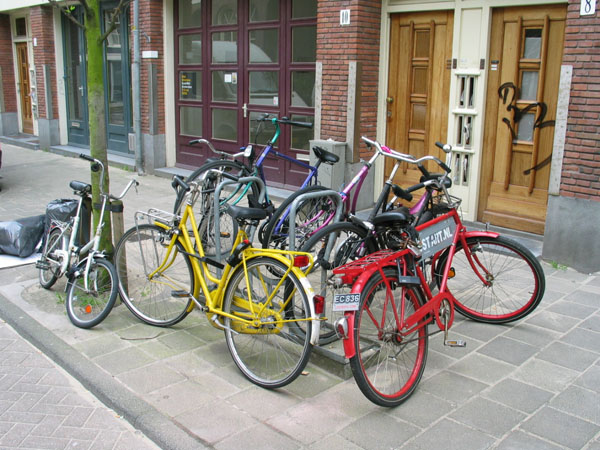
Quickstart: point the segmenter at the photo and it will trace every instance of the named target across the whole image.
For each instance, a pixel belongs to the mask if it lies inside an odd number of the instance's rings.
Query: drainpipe
[[[132,70],[133,92],[133,126],[135,138],[135,148],[136,168],[139,175],[144,175],[144,169],[142,147],[141,122],[140,91],[140,57],[139,24],[139,0],[133,0],[133,59]]]

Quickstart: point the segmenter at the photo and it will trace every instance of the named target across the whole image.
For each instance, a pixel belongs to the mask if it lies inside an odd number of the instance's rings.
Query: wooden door
[[[416,13],[393,15],[391,20],[390,61],[387,101],[387,129],[386,144],[393,149],[419,157],[426,155],[435,155],[444,160],[443,152],[434,145],[436,141],[446,142],[447,131],[453,24],[453,11],[448,11],[436,12]],[[417,182],[422,174],[413,166],[407,165],[396,174],[395,182],[405,187]],[[385,175],[387,179],[394,164],[393,160],[386,160]],[[439,171],[433,163],[430,169]]]
[[[540,7],[493,9],[486,113],[478,219],[496,225],[540,234],[544,231],[557,99],[564,37],[566,5]]]
[[[19,82],[19,97],[21,109],[22,128],[23,133],[29,134],[33,134],[33,121],[31,95],[31,86],[29,74],[27,43],[17,43],[16,47]]]

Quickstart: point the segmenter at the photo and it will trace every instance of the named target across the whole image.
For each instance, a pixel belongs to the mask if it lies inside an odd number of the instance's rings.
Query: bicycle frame
[[[413,333],[416,327],[423,327],[435,320],[439,329],[446,332],[453,324],[455,298],[447,288],[447,282],[452,265],[452,261],[459,241],[464,250],[471,267],[482,281],[487,284],[485,277],[478,268],[485,270],[478,260],[476,256],[471,253],[467,244],[467,239],[474,237],[498,237],[498,233],[483,231],[466,231],[457,212],[454,208],[450,211],[416,228],[422,232],[441,223],[451,220],[455,225],[451,241],[447,240],[442,249],[436,249],[433,258],[435,262],[443,252],[448,251],[446,262],[443,271],[438,293],[434,295],[429,287],[424,274],[418,262],[422,255],[419,249],[411,247],[398,251],[382,250],[352,263],[333,270],[337,274],[346,274],[349,266],[355,265],[361,273],[354,281],[352,285],[351,293],[360,294],[368,281],[376,271],[380,272],[385,280],[383,273],[384,267],[397,267],[399,271],[399,284],[407,283],[420,285],[426,297],[426,303],[408,317],[404,317],[404,311],[402,306],[400,316],[396,318],[401,335]],[[341,323],[336,323],[336,329],[342,331],[344,350],[347,358],[355,357],[354,334],[348,330],[354,330],[355,324],[355,311],[346,311]],[[442,319],[441,308],[444,301],[449,315]],[[386,302],[394,302],[389,293],[391,288],[386,281],[387,291]],[[428,315],[432,316],[424,322],[419,323]],[[344,276],[352,278],[351,273]]]
[[[254,258],[262,256],[268,256],[281,262],[289,268],[281,278],[279,288],[291,271],[295,274],[302,284],[310,300],[314,297],[314,292],[304,273],[313,267],[312,257],[308,253],[274,250],[258,249],[250,246],[241,251],[239,255],[241,261],[236,265],[225,264],[220,278],[215,277],[208,269],[205,255],[192,207],[198,194],[194,187],[188,197],[182,216],[168,245],[165,257],[160,266],[150,273],[146,270],[149,280],[172,264],[177,252],[176,243],[180,242],[185,252],[190,258],[194,275],[194,291],[191,295],[193,301],[189,311],[197,306],[206,312],[211,324],[217,328],[224,329],[217,319],[221,317],[227,317],[233,320],[237,327],[242,327],[246,332],[256,325],[252,318],[246,319],[226,313],[222,309],[223,301],[232,273],[239,265],[243,266],[246,280],[248,279],[247,262]],[[311,311],[309,320],[314,321],[310,340],[313,345],[318,344],[320,319],[316,313],[313,301],[308,301]],[[256,318],[266,309],[270,303],[271,298],[257,311],[255,303],[250,299],[243,302]],[[295,256],[308,256],[310,263],[304,272],[293,264]],[[246,232],[240,227],[233,246],[232,254],[244,242],[248,240]],[[166,223],[154,220],[154,224],[171,233],[173,227]],[[206,305],[202,305],[198,298],[201,293],[206,300]],[[291,320],[280,319],[278,323],[297,322],[297,319]],[[207,281],[216,284],[216,288],[210,290]],[[251,296],[251,290],[248,288],[248,295]],[[194,242],[198,245],[196,253]]]

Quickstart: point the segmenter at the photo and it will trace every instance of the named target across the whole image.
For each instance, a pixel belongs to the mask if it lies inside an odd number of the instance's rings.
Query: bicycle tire
[[[389,298],[386,294],[385,282],[380,272],[375,272],[362,291],[359,309],[356,313],[354,334],[355,354],[350,360],[351,369],[358,386],[364,395],[375,404],[388,407],[397,406],[410,397],[416,388],[424,372],[428,348],[427,326],[422,323],[407,336],[399,336],[397,322],[393,310],[395,305],[386,302],[386,296],[391,301],[403,300],[405,318],[425,303],[420,288],[408,285],[399,285],[397,268],[384,268],[384,275],[395,292]],[[399,316],[402,305],[398,304],[394,308]]]
[[[227,317],[223,318],[227,345],[234,361],[245,377],[259,386],[270,389],[278,388],[287,385],[298,377],[308,362],[311,350],[310,335],[312,324],[307,314],[309,307],[307,295],[300,281],[292,271],[282,283],[282,278],[289,267],[273,257],[260,256],[247,261],[245,269],[242,264],[234,272],[228,282],[223,307],[224,313],[245,318],[254,317],[248,306],[242,303],[248,301],[248,292],[252,292],[252,303],[268,306],[266,299],[269,295],[273,296],[269,308],[261,308],[261,318],[266,323],[262,328],[250,326],[244,327],[242,322]],[[297,334],[294,320],[305,320],[307,333]],[[291,296],[289,303],[285,300]],[[292,305],[295,311],[291,313]]]
[[[122,237],[115,248],[115,262],[119,280],[119,292],[124,303],[137,318],[151,325],[165,327],[171,326],[183,320],[192,309],[192,296],[195,287],[192,264],[189,258],[183,251],[181,244],[177,242],[171,261],[159,276],[150,281],[148,275],[155,271],[164,260],[168,244],[171,239],[165,229],[152,224],[143,224],[128,230]]]
[[[51,258],[48,257],[55,249],[61,246],[58,242],[61,238],[61,229],[55,228],[48,234],[40,260],[43,264],[48,264],[49,268],[39,268],[39,281],[41,286],[46,289],[50,289],[58,280],[60,272],[60,265]]]
[[[334,205],[336,205],[335,200],[328,196],[312,199],[308,199],[300,203],[296,212],[295,247],[297,249],[301,247],[310,237],[317,230],[327,221],[331,221],[336,211]],[[289,214],[288,210],[296,198],[303,194],[308,193],[327,190],[325,187],[318,185],[311,185],[297,191],[290,196],[276,209],[264,230],[263,244],[263,248],[268,248],[285,250],[289,244],[289,238],[288,234],[289,224],[289,218],[287,217],[280,223],[285,214]]]
[[[456,297],[455,309],[465,316],[476,321],[493,324],[508,323],[525,317],[535,309],[543,297],[545,289],[545,277],[541,264],[530,251],[517,242],[503,236],[493,237],[468,237],[467,243],[472,255],[476,256],[478,264],[483,264],[487,273],[486,278],[491,284],[487,287],[473,270],[469,262],[462,244],[458,242],[452,264],[454,276],[447,281],[448,290]],[[449,250],[445,250],[436,263],[435,276],[437,285],[440,285]]]
[[[113,264],[103,258],[94,258],[91,263],[87,277],[88,290],[86,290],[86,276],[85,272],[87,260],[82,261],[77,265],[67,286],[66,301],[67,314],[73,324],[81,328],[91,328],[97,325],[107,317],[113,308],[118,293],[116,269]]]
[[[320,324],[319,345],[326,345],[338,339],[333,325],[336,319],[341,316],[344,312],[334,312],[332,308],[334,295],[338,293],[350,293],[350,286],[345,285],[337,286],[333,283],[333,269],[377,250],[376,244],[373,239],[367,239],[368,230],[350,222],[337,222],[329,225],[319,230],[305,242],[300,251],[312,253],[315,263],[313,269],[307,276],[315,292],[325,298],[324,316],[328,319]],[[328,254],[327,246],[331,239],[335,239]]]
[[[246,166],[236,161],[230,160],[218,160],[208,162],[196,170],[187,178],[186,182],[202,182],[199,195],[193,207],[194,215],[197,220],[204,250],[207,256],[216,256],[214,228],[214,196],[216,189],[222,181],[228,180],[221,175],[214,174],[201,181],[206,172],[215,169],[239,177],[251,176]],[[230,185],[221,191],[220,200],[220,228],[221,254],[226,256],[230,253],[237,234],[237,223],[225,212],[228,204],[243,206],[259,207],[259,198],[260,190],[256,183],[243,184],[245,185],[236,184]],[[181,206],[182,196],[178,194],[175,205],[176,213]],[[202,223],[210,217],[206,232],[201,229]]]

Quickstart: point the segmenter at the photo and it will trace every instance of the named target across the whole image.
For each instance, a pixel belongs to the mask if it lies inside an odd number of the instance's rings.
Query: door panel
[[[483,160],[478,219],[492,224],[541,234],[544,230],[554,130],[554,126],[564,34],[566,6],[558,5],[532,8],[510,8],[493,10],[490,52],[490,66],[486,104],[486,122],[484,134]]]
[[[201,166],[208,157],[214,156],[201,146],[190,146],[187,142],[198,137],[209,139],[220,150],[235,152],[250,142],[263,146],[273,135],[273,129],[267,127],[256,137],[257,122],[252,120],[265,112],[280,117],[286,116],[305,121],[314,121],[314,96],[316,48],[316,0],[236,0],[199,2],[192,0],[177,0],[176,8],[175,44],[177,68],[177,141],[176,160],[178,165],[192,168]],[[269,185],[291,187],[300,186],[308,172],[282,159],[273,157],[267,160],[264,169]],[[282,127],[276,149],[287,155],[308,159],[308,140],[314,135],[288,127]]]
[[[19,93],[23,133],[29,134],[33,134],[33,121],[31,95],[31,84],[29,70],[28,58],[27,43],[17,43],[16,45],[17,61],[19,74],[19,84],[20,88]]]
[[[414,13],[393,15],[391,23],[390,59],[387,105],[387,129],[386,144],[395,150],[418,157],[426,155],[435,155],[445,160],[440,150],[434,145],[436,141],[445,141],[447,135],[448,107],[450,76],[448,62],[451,58],[453,22],[453,11]],[[395,182],[406,187],[417,182],[422,174],[413,166],[405,164],[395,177]],[[388,177],[394,164],[392,160],[385,160],[385,176]],[[436,164],[432,164],[429,168],[437,172]]]

